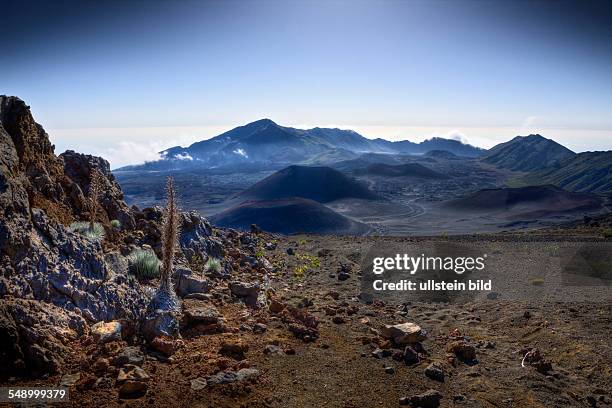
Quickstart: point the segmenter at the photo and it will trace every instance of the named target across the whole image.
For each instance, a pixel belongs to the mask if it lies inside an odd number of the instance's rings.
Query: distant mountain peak
[[[268,118],[264,118],[257,120],[250,123],[244,126],[259,125],[276,125],[278,126],[274,121]]]
[[[548,139],[543,136],[539,134],[530,134],[525,136],[521,135],[518,135],[514,138],[511,140],[550,140],[552,139]]]
[[[518,136],[507,142],[499,144],[488,151],[482,159],[486,162],[492,164],[498,167],[516,171],[533,171],[556,165],[564,160],[575,156],[575,153],[551,139],[548,139],[538,134],[531,134],[527,136]]]

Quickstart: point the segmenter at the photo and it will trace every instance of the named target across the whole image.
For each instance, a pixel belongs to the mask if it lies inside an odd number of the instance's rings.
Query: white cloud
[[[529,116],[524,119],[524,120],[521,127],[521,130],[527,130],[531,129],[538,118],[537,116]]]
[[[244,149],[240,148],[239,148],[235,150],[234,149],[233,153],[244,157],[247,158],[248,158],[248,155]]]
[[[469,143],[466,135],[462,132],[456,129],[453,129],[446,132],[435,131],[429,134],[426,138],[428,139],[435,138],[439,138],[455,140],[461,142],[465,144]]]
[[[185,160],[192,161],[193,159],[194,158],[187,153],[180,153],[174,156],[174,157],[179,160]]]
[[[130,164],[141,164],[147,161],[154,161],[160,159],[159,151],[162,150],[160,144],[155,142],[147,143],[123,142],[117,142],[113,147],[101,148],[93,147],[91,150],[91,154],[103,157],[111,163],[111,167],[115,168]]]
[[[109,161],[113,169],[128,165],[141,164],[147,161],[151,161],[160,159],[159,152],[174,146],[188,146],[194,142],[204,140],[217,135],[229,129],[225,126],[213,126],[209,127],[155,127],[133,128],[93,128],[71,129],[49,129],[48,132],[52,141],[56,146],[56,155],[69,149],[82,153],[100,156]],[[189,160],[186,156],[182,159]]]

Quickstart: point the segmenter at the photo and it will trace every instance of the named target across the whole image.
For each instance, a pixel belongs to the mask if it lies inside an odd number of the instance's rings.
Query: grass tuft
[[[79,222],[74,222],[69,226],[69,230],[78,233],[88,239],[95,242],[99,242],[103,240],[105,233],[104,229],[102,225],[98,223],[93,223],[93,230],[91,227],[92,224],[90,222],[78,221]]]
[[[206,262],[205,265],[205,270],[213,272],[218,273],[221,271],[221,261],[218,259],[210,257]]]
[[[160,262],[154,252],[150,250],[137,249],[128,256],[130,272],[139,279],[146,280],[157,278],[160,274]]]
[[[120,229],[121,227],[122,226],[120,221],[116,219],[112,220],[111,219],[110,224],[111,226],[116,229]]]

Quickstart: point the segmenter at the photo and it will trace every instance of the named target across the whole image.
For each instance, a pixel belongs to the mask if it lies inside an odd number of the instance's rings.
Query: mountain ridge
[[[306,162],[317,156],[324,157],[338,151],[345,151],[349,153],[365,153],[369,152],[393,154],[423,154],[431,150],[446,150],[458,156],[477,157],[483,154],[485,150],[456,140],[439,138],[433,138],[417,143],[406,140],[400,141],[391,141],[383,139],[369,139],[352,130],[316,127],[309,129],[300,129],[281,126],[269,119],[261,119],[242,126],[237,127],[212,138],[196,142],[186,147],[175,146],[160,152],[161,159],[141,165],[123,167],[119,170],[143,169],[160,170],[199,167],[215,168],[220,166],[237,165],[247,163],[273,163],[298,164]]]

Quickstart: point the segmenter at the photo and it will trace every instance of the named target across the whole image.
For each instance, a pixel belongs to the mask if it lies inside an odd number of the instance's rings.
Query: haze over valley
[[[268,119],[262,119],[186,147],[177,146],[160,152],[161,159],[140,165],[127,166],[114,171],[129,203],[144,206],[157,205],[162,198],[162,181],[169,173],[176,178],[181,201],[186,208],[198,210],[220,225],[247,230],[251,224],[261,224],[274,232],[295,233],[299,232],[400,235],[468,234],[545,227],[607,212],[612,192],[612,151],[577,154],[554,141],[537,134],[515,137],[488,150],[450,139],[434,138],[418,143],[367,138],[353,131],[323,128],[299,129],[281,126]],[[304,222],[304,211],[308,213],[311,224]]]

